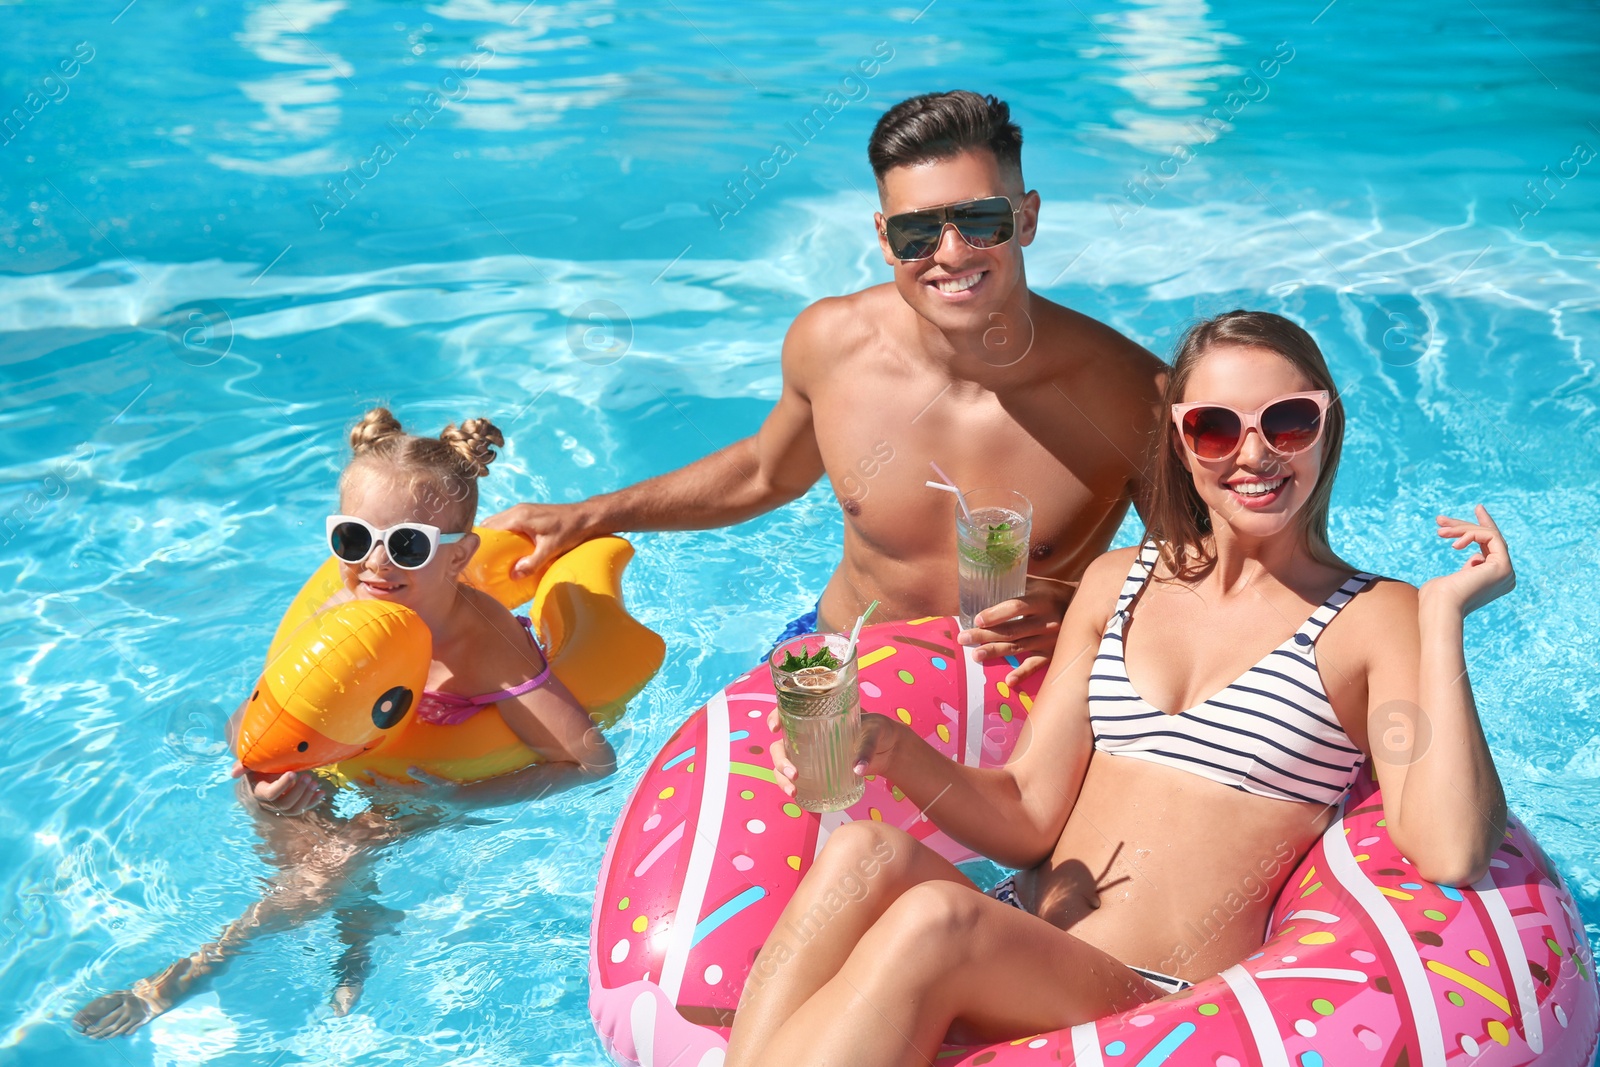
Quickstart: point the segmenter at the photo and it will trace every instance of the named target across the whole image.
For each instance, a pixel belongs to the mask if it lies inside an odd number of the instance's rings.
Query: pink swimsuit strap
[[[471,697],[447,692],[424,690],[415,712],[421,720],[436,725],[453,725],[465,722],[484,708],[503,700],[523,695],[544,685],[552,675],[547,657],[544,669],[534,677],[510,689]],[[525,629],[534,648],[542,654],[529,617],[517,616],[517,620]]]

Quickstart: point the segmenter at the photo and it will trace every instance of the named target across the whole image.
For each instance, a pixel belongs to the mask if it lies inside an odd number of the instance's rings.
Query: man
[[[847,628],[873,599],[882,602],[876,621],[955,613],[958,606],[953,499],[924,485],[938,466],[961,487],[1002,486],[1022,492],[1034,505],[1029,581],[1023,598],[986,609],[959,638],[982,659],[1014,656],[1013,683],[1046,663],[1075,585],[1087,564],[1107,547],[1131,500],[1143,494],[1145,454],[1165,415],[1157,410],[1165,364],[1117,331],[1028,291],[1022,251],[1035,237],[1040,197],[1024,189],[1020,160],[1022,138],[1005,102],[958,90],[909,98],[883,114],[868,145],[882,208],[874,217],[885,261],[894,268],[894,282],[812,304],[795,319],[782,346],[782,395],[757,433],[678,470],[570,506],[519,504],[487,521],[534,537],[537,549],[517,565],[530,571],[583,539],[618,531],[708,528],[743,521],[796,499],[826,473],[845,516],[844,555],[813,612],[794,620],[786,634]]]

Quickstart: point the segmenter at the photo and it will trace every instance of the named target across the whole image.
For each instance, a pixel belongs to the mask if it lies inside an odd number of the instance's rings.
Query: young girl
[[[387,600],[417,611],[432,633],[433,653],[426,690],[414,713],[437,724],[459,723],[493,705],[513,732],[545,761],[511,775],[467,785],[440,782],[413,771],[440,798],[457,807],[477,807],[528,799],[608,775],[614,768],[614,751],[569,691],[552,675],[527,619],[514,616],[492,597],[459,581],[479,542],[472,530],[478,502],[477,479],[485,475],[504,437],[487,419],[471,419],[429,438],[406,434],[390,411],[376,407],[356,425],[349,436],[354,455],[340,479],[339,511],[327,523],[328,548],[339,558],[344,587],[324,607],[358,598]],[[368,968],[368,943],[400,916],[373,901],[377,888],[367,868],[380,845],[443,821],[439,810],[400,813],[398,805],[380,802],[349,819],[335,815],[327,782],[310,771],[263,777],[234,764],[241,801],[259,816],[258,825],[277,871],[262,898],[225,929],[219,939],[127,989],[99,997],[75,1015],[74,1024],[88,1036],[103,1038],[131,1032],[168,1009],[218,971],[252,937],[293,926],[337,904],[337,927],[346,948],[340,961],[332,1008],[343,1015],[356,1003]]]
[[[1276,314],[1236,311],[1195,326],[1181,344],[1167,387],[1170,427],[1158,441],[1147,544],[1111,552],[1090,565],[1062,624],[1055,656],[1016,753],[1004,769],[955,765],[894,718],[864,714],[859,773],[886,775],[947,835],[1020,871],[984,894],[934,851],[887,823],[857,820],[834,831],[774,929],[791,929],[869,857],[877,875],[808,941],[791,947],[775,932],[752,971],[730,1035],[727,1067],[847,1062],[864,1065],[933,1063],[942,1040],[993,1041],[1041,1033],[1128,1009],[1214,975],[1259,948],[1274,898],[1371,757],[1391,838],[1426,881],[1465,886],[1483,875],[1507,825],[1504,795],[1474,705],[1462,647],[1464,618],[1515,585],[1505,540],[1481,506],[1474,522],[1438,516],[1437,532],[1458,548],[1478,547],[1460,569],[1416,588],[1353,568],[1331,551],[1325,525],[1344,427],[1341,401],[1318,347],[1303,329]],[[1270,888],[1204,939],[1192,934],[1244,880],[1270,871]],[[779,743],[771,751],[782,783],[795,773]]]

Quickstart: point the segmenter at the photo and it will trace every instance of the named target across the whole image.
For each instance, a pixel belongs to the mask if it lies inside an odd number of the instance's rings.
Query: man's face
[[[895,284],[903,299],[935,327],[954,332],[989,329],[992,316],[1019,285],[1025,285],[1022,249],[1034,239],[1039,200],[1036,192],[1023,192],[1019,175],[1005,175],[992,151],[972,149],[957,156],[919,165],[896,167],[886,173],[880,186],[882,210],[874,216],[885,261],[894,268]],[[1009,242],[988,249],[972,248],[953,226],[946,226],[933,257],[908,263],[895,259],[884,232],[885,216],[992,196],[1008,196],[1016,210],[1016,233]]]

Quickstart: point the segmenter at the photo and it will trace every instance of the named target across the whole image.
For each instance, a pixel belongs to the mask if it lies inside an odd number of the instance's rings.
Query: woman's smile
[[[1223,487],[1233,502],[1244,508],[1254,510],[1266,510],[1282,498],[1293,479],[1290,475],[1267,476],[1261,475],[1240,475],[1224,483]]]

